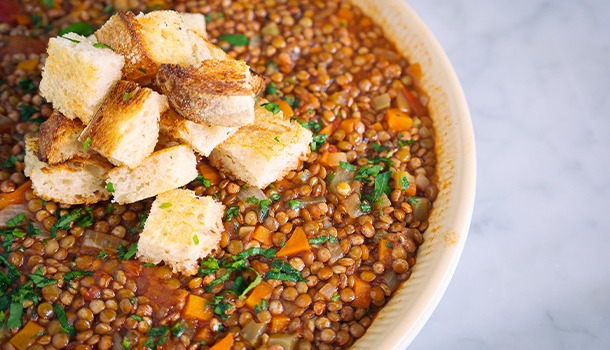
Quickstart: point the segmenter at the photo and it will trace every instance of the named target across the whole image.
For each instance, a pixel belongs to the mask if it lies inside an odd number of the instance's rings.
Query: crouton
[[[245,62],[234,60],[205,60],[198,66],[181,67],[177,65],[162,65],[157,76],[156,83],[163,94],[167,95],[171,107],[183,117],[195,122],[230,127],[247,125],[254,121],[254,97],[264,89],[264,80],[259,75],[250,71]]]
[[[147,14],[140,14],[136,16],[130,12],[118,11],[98,30],[94,34],[99,42],[110,46],[118,53],[125,57],[125,65],[123,69],[123,79],[130,80],[145,84],[151,81],[157,73],[160,65],[164,63],[170,63],[182,65],[190,65],[195,63],[186,27],[180,15],[174,11],[154,11]]]
[[[92,155],[88,157],[75,156],[69,161],[54,165],[50,165],[39,160],[36,155],[39,139],[31,137],[26,140],[25,173],[29,175],[34,193],[41,199],[70,205],[83,204],[92,204],[108,199],[110,195],[106,188],[106,176],[112,165],[99,155]]]
[[[222,218],[224,211],[224,206],[210,197],[197,197],[192,190],[175,189],[158,195],[153,204],[138,242],[137,258],[142,262],[157,264],[163,261],[175,272],[180,272],[186,275],[193,275],[197,273],[198,260],[207,256],[214,250],[219,248],[219,243],[223,229]]]
[[[80,142],[89,142],[89,147],[104,156],[112,163],[118,166],[124,165],[134,169],[148,156],[152,153],[158,138],[160,114],[168,108],[166,98],[150,89],[141,87],[136,83],[128,81],[119,81],[104,100],[94,118],[79,137]]]
[[[203,38],[207,38],[206,25],[206,20],[204,15],[199,13],[185,13],[181,12],[180,15],[183,21],[186,26],[187,30],[194,32],[197,35]]]
[[[276,115],[261,106],[255,108],[256,118],[254,123],[239,129],[236,133],[213,150],[209,158],[212,165],[224,172],[253,186],[264,188],[272,182],[281,178],[288,172],[297,168],[300,158],[304,157],[310,150],[309,146],[312,140],[312,133],[307,129],[283,116],[281,111]]]
[[[90,121],[104,97],[111,88],[121,77],[121,71],[124,65],[124,60],[122,56],[107,48],[93,46],[93,42],[86,38],[70,32],[64,36],[50,39],[47,51],[48,56],[42,71],[42,79],[40,83],[40,94],[57,109],[70,119],[79,118],[86,126]]]
[[[180,116],[170,109],[161,116],[160,125],[160,131],[188,145],[198,153],[207,157],[215,147],[228,138],[239,129],[236,127],[228,127],[216,126],[207,124],[195,123]]]
[[[210,42],[206,38],[201,36],[190,30],[189,31],[189,36],[193,49],[193,54],[195,58],[197,64],[199,64],[203,61],[208,60],[234,60],[234,58],[232,57],[219,47]]]
[[[39,157],[45,162],[52,165],[74,158],[75,156],[88,157],[88,153],[85,146],[77,139],[85,127],[79,119],[70,120],[63,115],[58,110],[54,110],[50,117],[40,125],[39,138]]]
[[[195,154],[188,146],[180,145],[156,151],[149,156],[137,167],[134,170],[124,166],[112,169],[108,174],[108,179],[109,187],[113,188],[114,201],[121,204],[132,203],[187,184],[197,177],[196,163],[197,163]]]

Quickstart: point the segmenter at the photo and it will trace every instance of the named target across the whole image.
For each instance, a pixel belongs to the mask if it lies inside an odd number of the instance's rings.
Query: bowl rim
[[[476,152],[473,126],[465,95],[456,73],[447,55],[434,35],[405,0],[351,0],[354,4],[368,14],[375,23],[382,26],[385,35],[396,44],[398,50],[412,63],[419,63],[418,59],[412,59],[405,46],[393,39],[398,33],[387,33],[396,30],[384,17],[400,17],[400,21],[409,23],[408,28],[417,29],[416,36],[424,47],[431,62],[443,72],[443,86],[447,93],[449,108],[455,120],[451,120],[456,148],[455,153],[456,157],[450,180],[454,180],[461,186],[452,186],[449,192],[452,199],[459,199],[459,206],[454,203],[451,226],[455,239],[452,243],[437,249],[439,256],[437,265],[422,278],[417,273],[430,267],[420,267],[423,244],[417,254],[418,261],[413,268],[413,274],[382,309],[364,336],[355,343],[352,349],[368,349],[372,347],[383,349],[404,349],[409,345],[424,326],[438,305],[454,274],[463,251],[472,217],[476,188]],[[385,320],[387,307],[398,307],[409,302],[395,300],[398,294],[407,294],[418,287],[423,292],[416,296],[417,300],[411,303],[416,310],[404,310],[402,320],[395,315],[389,315]],[[436,128],[438,121],[431,111],[431,115]],[[424,83],[420,85],[425,93],[429,92]],[[413,279],[418,279],[416,287],[412,285]],[[426,76],[426,70],[422,66],[422,75]],[[432,215],[444,215],[434,211]],[[425,240],[430,238],[426,230]],[[427,283],[421,282],[428,279]]]

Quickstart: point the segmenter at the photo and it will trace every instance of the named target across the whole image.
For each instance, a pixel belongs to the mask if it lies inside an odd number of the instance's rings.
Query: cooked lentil
[[[0,333],[1,349],[15,349],[9,341],[30,319],[45,329],[27,346],[34,349],[148,348],[152,342],[176,349],[206,349],[230,333],[235,337],[234,349],[251,349],[262,345],[274,350],[292,342],[294,349],[347,348],[363,335],[380,308],[387,303],[398,284],[408,279],[428,223],[418,206],[433,202],[437,195],[433,121],[426,115],[418,114],[428,100],[415,85],[420,70],[400,56],[381,31],[363,12],[346,1],[267,0],[141,1],[8,0],[7,11],[0,18],[0,39],[0,203],[28,183],[23,173],[24,134],[37,132],[39,123],[51,115],[52,107],[37,92],[48,37],[57,35],[58,29],[81,20],[100,27],[115,9],[139,11],[166,8],[207,14],[207,31],[213,41],[223,34],[240,33],[250,38],[250,46],[233,46],[221,43],[231,56],[247,61],[251,68],[275,84],[264,97],[273,102],[283,98],[294,108],[294,117],[317,134],[323,126],[330,137],[318,139],[318,148],[299,167],[264,191],[272,200],[266,217],[237,197],[244,184],[224,177],[207,187],[196,181],[189,186],[199,195],[214,195],[228,207],[237,205],[239,212],[233,220],[225,223],[219,251],[214,258],[220,260],[254,247],[280,249],[298,228],[302,228],[309,239],[322,236],[332,238],[286,260],[304,281],[266,279],[271,289],[269,300],[251,310],[244,299],[230,292],[238,282],[235,275],[222,267],[216,272],[188,277],[173,273],[168,267],[144,265],[136,260],[121,260],[112,249],[102,251],[82,246],[89,231],[112,236],[127,243],[136,242],[152,200],[126,205],[103,202],[92,206],[93,223],[88,228],[75,225],[57,230],[54,238],[48,233],[61,216],[73,211],[68,205],[42,201],[28,188],[20,198],[28,220],[41,234],[22,226],[24,234],[12,234],[10,228],[2,231],[3,255],[22,275],[3,287],[4,294],[19,289],[36,270],[55,283],[33,289],[41,298],[24,298],[22,319],[10,319],[9,299],[0,302],[3,323]],[[182,318],[181,311],[189,293],[209,300],[215,312],[208,322]],[[387,93],[392,99],[391,107],[412,117],[412,125],[402,131],[389,127],[385,108],[376,110],[373,98]],[[413,191],[382,180],[388,171],[408,171],[414,178]],[[253,255],[247,262],[262,275],[268,270],[272,259]],[[271,247],[250,237],[257,224],[271,231]],[[266,325],[254,339],[241,334],[252,321]],[[341,171],[337,161],[327,158],[344,151],[344,160],[354,166],[354,172]],[[67,318],[60,320],[53,307],[60,304]],[[400,93],[423,106],[405,105]],[[250,282],[256,275],[247,270],[241,277]],[[209,288],[227,272],[230,278]],[[1,263],[3,274],[9,274],[9,265]],[[69,272],[82,271],[68,280]]]

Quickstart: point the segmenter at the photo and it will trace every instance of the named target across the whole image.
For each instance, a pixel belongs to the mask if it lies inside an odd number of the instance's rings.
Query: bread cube
[[[156,79],[157,85],[163,94],[167,96],[171,107],[183,117],[194,122],[230,127],[247,125],[254,121],[254,97],[264,89],[264,79],[250,70],[244,61],[232,60],[205,60],[198,66],[183,67],[176,65],[162,65]]]
[[[197,35],[203,38],[207,38],[206,25],[206,20],[204,15],[200,13],[185,13],[181,12],[180,15],[188,31],[192,31]]]
[[[195,58],[197,65],[206,60],[234,60],[234,58],[232,57],[219,47],[215,45],[204,37],[201,36],[190,30],[189,31],[189,36],[192,46],[193,50],[193,54]]]
[[[135,168],[148,156],[152,153],[158,138],[160,114],[167,109],[166,98],[150,89],[141,87],[136,83],[128,81],[119,81],[109,93],[91,122],[85,129],[79,138],[80,142],[89,142],[89,147],[104,156],[114,165]]]
[[[161,132],[188,145],[198,153],[207,157],[215,147],[227,139],[237,131],[238,127],[225,127],[199,123],[196,123],[181,117],[174,111],[170,109],[161,116],[160,125]]]
[[[110,46],[118,53],[125,57],[125,65],[123,69],[123,79],[146,84],[154,78],[161,64],[168,63],[183,65],[190,65],[195,63],[191,45],[188,35],[187,28],[179,13],[175,11],[154,11],[147,14],[140,14],[136,16],[130,12],[117,11],[99,30],[94,33],[99,42]]]
[[[187,275],[193,275],[197,273],[198,267],[198,260],[207,256],[214,250],[218,249],[222,230],[223,232],[222,217],[224,213],[224,206],[216,201],[211,197],[197,197],[192,190],[175,189],[158,195],[152,205],[151,210],[139,239],[137,255],[138,259],[143,262],[157,264],[163,261],[175,271]]]
[[[39,142],[38,138],[26,138],[25,174],[29,176],[32,182],[32,187],[36,195],[44,200],[72,205],[81,204],[92,204],[108,199],[110,195],[106,188],[106,176],[112,165],[99,155],[92,155],[88,157],[76,156],[67,162],[51,165],[39,160],[37,156]]]
[[[48,164],[52,165],[66,161],[77,156],[84,157],[88,157],[89,153],[83,143],[77,140],[85,127],[82,122],[78,119],[71,120],[67,118],[57,110],[54,110],[50,117],[40,125],[39,138],[39,154],[41,159]]]
[[[210,162],[221,171],[252,186],[263,188],[286,175],[290,171],[297,168],[300,160],[310,152],[309,146],[312,140],[312,132],[296,122],[284,117],[280,112],[275,115],[262,106],[257,106],[255,110],[257,118],[253,124],[240,128],[236,133],[213,150],[210,156]]]
[[[50,39],[47,51],[48,56],[42,71],[42,79],[40,83],[40,94],[57,109],[70,119],[79,118],[85,125],[89,123],[104,97],[111,88],[121,77],[121,71],[124,65],[124,58],[110,49],[101,47],[95,47],[91,41],[86,38],[70,32],[64,36]]]
[[[197,164],[195,153],[187,146],[183,145],[176,146],[156,151],[145,159],[137,168],[131,169],[125,166],[113,168],[108,174],[108,179],[109,187],[113,188],[113,201],[121,204],[132,203],[186,185],[197,177],[196,163]]]

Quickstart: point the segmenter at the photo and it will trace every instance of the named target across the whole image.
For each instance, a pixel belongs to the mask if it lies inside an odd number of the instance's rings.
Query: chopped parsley
[[[184,334],[185,330],[185,327],[182,322],[183,321],[179,321],[170,328],[171,332],[174,336],[179,338],[180,337]]]
[[[297,108],[299,104],[300,100],[297,96],[293,99],[292,99],[288,97],[282,97],[282,99],[288,103],[291,107],[293,110]],[[272,64],[278,67],[276,62],[271,61],[270,60],[268,64]]]
[[[64,274],[63,278],[65,283],[68,284],[74,279],[77,277],[86,276],[92,275],[92,272],[86,271],[78,271],[74,270]],[[101,251],[104,252],[106,251]]]
[[[339,163],[341,167],[342,168],[349,171],[354,171],[356,167],[348,162],[346,162],[340,161]]]
[[[301,272],[292,267],[288,262],[278,259],[274,259],[270,265],[270,271],[266,272],[265,279],[273,279],[294,282],[300,282],[298,281],[306,282],[307,280],[302,277]]]
[[[274,136],[274,140],[279,143],[280,141],[278,137],[276,136],[275,138]]]
[[[194,234],[193,237],[193,241],[195,245],[198,245],[199,243],[199,238],[197,234]]]
[[[76,22],[63,29],[59,30],[58,35],[58,36],[62,36],[68,33],[72,32],[78,34],[82,36],[87,37],[94,33],[95,29],[91,24],[84,22]]]
[[[124,100],[122,101],[126,101],[130,99],[131,95],[131,93],[129,92],[125,92],[123,95],[122,99]]]
[[[269,102],[270,103],[264,103],[260,106],[262,106],[267,110],[271,112],[275,115],[282,111],[278,104],[273,103]]]
[[[36,123],[41,124],[45,119],[39,117],[37,118],[32,118],[33,115],[39,112],[39,110],[35,107],[22,104],[18,104],[18,109],[20,116],[21,120],[25,122],[32,122]]]
[[[400,147],[403,147],[408,145],[410,146],[414,144],[415,144],[416,141],[412,139],[410,139],[405,141],[401,140],[398,140],[397,143]]]
[[[207,188],[210,188],[211,184],[211,182],[209,179],[205,179],[203,175],[202,174],[198,174],[195,180],[196,181],[200,183],[202,185]]]
[[[103,12],[105,13],[109,13],[113,12],[114,8],[114,5],[112,4],[110,4],[105,7],[104,6]]]
[[[109,46],[105,44],[99,43],[94,43],[93,45],[95,48],[110,49],[112,50],[113,49]]]
[[[83,144],[83,150],[85,150],[86,151],[89,147],[91,142],[91,138],[89,137],[87,137]]]
[[[30,237],[37,235],[41,234],[41,230],[34,227],[33,222],[30,220],[28,220],[27,232]]]
[[[314,238],[310,238],[309,240],[309,244],[322,244],[328,241],[333,242],[337,242],[337,238],[333,236],[329,235],[325,236],[319,236]]]
[[[25,213],[21,213],[16,215],[7,221],[6,224],[9,228],[13,228],[17,227],[20,223],[24,221],[26,217],[25,218]]]
[[[128,260],[134,256],[136,256],[135,255],[137,251],[137,242],[133,242],[127,247],[123,246],[119,246],[117,249],[118,253],[118,257],[123,260]]]
[[[266,299],[262,299],[260,305],[256,305],[254,306],[254,310],[256,313],[260,313],[262,311],[267,309],[268,307],[268,302]]]
[[[312,121],[306,122],[297,120],[299,124],[305,128],[306,128],[313,131],[314,132],[318,132],[321,130],[322,126],[320,122]]]
[[[365,182],[370,182],[369,177],[376,177],[383,169],[383,167],[379,165],[363,165],[358,169],[354,178],[356,180],[362,180]]]
[[[84,228],[92,226],[94,222],[93,209],[92,207],[85,207],[85,211],[83,212],[81,211],[80,217],[77,219],[75,223],[76,225]]]
[[[224,301],[226,300],[225,296],[221,295],[215,295],[213,300],[205,304],[211,306],[214,313],[219,316],[222,320],[226,320],[228,317],[228,315],[226,315],[226,311],[227,311],[233,307],[233,305]]]
[[[53,308],[54,311],[61,325],[61,331],[70,335],[76,332],[75,328],[68,322],[65,311],[61,305],[59,304],[55,304]]]
[[[28,77],[21,80],[18,83],[19,88],[25,93],[32,93],[36,91],[36,86],[31,78]]]
[[[392,243],[388,242],[385,243],[386,247],[390,248],[394,248],[393,247]]]
[[[336,295],[335,295],[330,299],[333,301],[338,301],[340,299],[340,295],[338,294]]]
[[[164,209],[168,208],[172,206],[172,203],[168,202],[166,202],[162,203],[159,207],[160,209]]]
[[[62,36],[59,37],[63,37],[61,38],[65,39],[74,43],[75,43],[79,44],[80,42],[80,41],[70,38]]]
[[[270,196],[271,200],[276,201],[280,200],[282,197],[279,193],[275,193]]]
[[[7,160],[2,163],[2,167],[6,169],[14,167],[18,159],[15,155],[11,155]]]
[[[42,288],[47,286],[52,285],[57,283],[57,280],[50,278],[44,276],[42,272],[42,267],[39,267],[33,274],[29,274],[30,279],[35,286],[39,288]]]
[[[57,221],[51,228],[50,232],[52,237],[55,238],[56,236],[57,230],[68,230],[74,221],[78,226],[85,227],[92,225],[93,221],[92,208],[87,207],[84,213],[82,209],[78,208],[67,214],[61,216]]]
[[[130,318],[131,318],[139,322],[139,321],[143,321],[144,320],[143,317],[140,316],[136,314],[132,314],[131,316],[130,314]]]
[[[226,42],[233,46],[245,46],[249,44],[250,40],[248,37],[243,34],[222,34],[218,39]]]
[[[329,135],[327,134],[318,134],[313,137],[312,143],[311,141],[310,147],[312,151],[317,151],[326,143],[326,139],[327,139]]]
[[[273,95],[277,94],[277,88],[274,82],[270,82],[267,86],[265,92],[268,95]]]
[[[224,19],[225,17],[224,13],[208,13],[205,17],[206,22],[211,22],[215,19]]]
[[[258,204],[259,200],[259,199],[254,196],[250,196],[252,197],[248,197],[245,202],[251,204]]]
[[[376,176],[374,182],[374,187],[372,195],[373,202],[377,202],[384,193],[388,196],[391,192],[391,189],[389,185],[389,181],[391,177],[391,172],[384,172]]]
[[[363,213],[367,213],[371,212],[372,208],[370,203],[368,201],[364,201],[360,204],[359,208]]]
[[[115,191],[114,186],[112,182],[107,182],[106,187],[107,191],[111,193],[114,193]]]
[[[374,151],[379,153],[380,152],[387,150],[389,150],[389,147],[380,145],[381,144],[375,143],[371,143],[372,148],[373,146]]]
[[[303,203],[301,201],[292,199],[294,200],[292,200],[289,201],[289,208],[293,210],[299,209],[299,208],[303,207]]]
[[[407,178],[408,177],[404,176],[400,178],[400,181],[402,190],[405,190],[410,187],[410,183]]]
[[[408,197],[407,199],[409,203],[413,205],[417,205],[419,202],[418,200],[413,197]]]
[[[170,332],[168,328],[164,326],[160,326],[158,327],[154,327],[149,329],[147,333],[148,337],[143,346],[147,346],[151,348],[156,348],[157,345],[162,345],[165,343],[166,339]]]
[[[269,207],[271,203],[271,201],[269,200],[261,200],[259,203],[259,215],[258,217],[261,222],[267,217],[269,211]]]
[[[102,250],[101,252],[100,250],[100,254],[99,252],[96,257],[100,259],[106,259],[108,257],[108,253],[104,250]]]
[[[54,0],[40,0],[40,3],[44,6],[50,9],[54,7]]]

